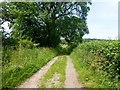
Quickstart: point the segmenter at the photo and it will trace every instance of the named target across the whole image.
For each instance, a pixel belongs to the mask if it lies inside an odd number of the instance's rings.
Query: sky
[[[105,39],[118,39],[118,1],[120,0],[92,0],[92,5],[90,7],[91,10],[88,12],[87,23],[89,31],[89,34],[87,34],[82,38],[90,38]]]
[[[90,7],[90,11],[88,12],[87,21],[87,25],[89,30],[89,34],[84,35],[83,39],[84,38],[89,38],[104,39],[117,39],[118,37],[118,1],[120,0],[92,0],[92,5]],[[10,32],[10,30],[8,30],[7,24],[4,24],[5,27],[8,32]]]

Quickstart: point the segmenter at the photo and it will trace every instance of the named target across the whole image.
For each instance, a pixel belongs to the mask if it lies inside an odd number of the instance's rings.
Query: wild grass
[[[66,67],[66,63],[67,59],[66,56],[61,57],[63,56],[59,56],[57,61],[51,66],[47,73],[46,72],[42,78],[41,80],[40,78],[40,82],[39,87],[42,88],[63,88],[64,87],[65,75],[66,74],[65,71]],[[57,77],[54,76],[57,75]]]
[[[73,61],[74,67],[75,67],[78,74],[78,79],[83,83],[84,87],[89,88],[120,88],[118,84],[118,80],[117,78],[115,79],[111,79],[106,76],[105,77],[105,72],[101,70],[98,70],[97,67],[98,66],[95,62],[90,65],[88,64],[94,61],[98,61],[102,59],[102,60],[105,59],[99,56],[91,54],[93,53],[88,53],[88,51],[85,51],[81,49],[77,48],[71,53],[71,57]]]
[[[2,68],[2,88],[12,88],[17,86],[26,79],[28,78],[39,69],[43,66],[50,60],[57,55],[57,53],[54,49],[46,48],[34,48],[30,49],[24,48],[19,48],[18,50],[14,50],[7,52],[10,54],[8,58],[9,60],[9,62],[5,63],[4,64]]]

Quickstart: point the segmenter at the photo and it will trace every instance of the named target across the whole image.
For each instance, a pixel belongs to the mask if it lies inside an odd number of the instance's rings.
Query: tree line
[[[84,2],[2,2],[0,3],[2,7],[1,8],[2,14],[1,12],[0,21],[1,26],[4,22],[8,21],[9,23],[9,28],[12,29],[9,39],[10,38],[17,40],[22,39],[32,40],[32,42],[37,43],[39,43],[39,46],[42,46],[55,47],[61,42],[61,38],[64,38],[65,40],[68,44],[82,42],[82,38],[84,34],[88,34],[89,32],[86,21],[87,19],[88,11],[90,10],[89,5],[91,5],[91,2],[86,2],[88,1]],[[2,28],[3,42],[4,40],[5,36],[6,38],[4,28]]]

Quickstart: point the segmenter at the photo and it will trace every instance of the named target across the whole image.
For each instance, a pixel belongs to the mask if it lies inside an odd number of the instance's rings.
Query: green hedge
[[[120,42],[118,41],[90,41],[92,42],[88,42],[81,44],[76,48],[74,50],[71,55],[72,58],[76,68],[77,68],[78,74],[80,71],[78,70],[84,71],[82,72],[87,73],[85,76],[87,77],[87,78],[91,77],[93,79],[90,79],[92,83],[93,82],[97,84],[95,85],[99,85],[94,87],[106,87],[104,88],[112,87],[116,87],[120,86],[118,84],[119,81],[118,81],[120,77]],[[88,72],[92,73],[91,76],[88,77],[87,76],[88,73],[89,76]],[[81,76],[81,77],[85,77],[83,76]],[[100,84],[101,82],[101,86]],[[86,68],[88,69],[85,69]],[[96,78],[98,79],[95,79]]]
[[[108,73],[107,76],[108,74],[110,78],[115,78],[117,75],[117,78],[120,74],[120,42],[118,41],[96,41],[92,42],[88,42],[80,45],[78,48],[80,48],[86,51],[93,53],[95,55],[99,55],[104,58],[106,59],[104,60],[97,61],[98,65],[99,65],[99,69],[101,69]]]

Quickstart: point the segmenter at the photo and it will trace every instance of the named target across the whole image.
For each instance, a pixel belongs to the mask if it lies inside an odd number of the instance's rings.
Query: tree
[[[19,38],[19,37],[31,39],[32,37],[33,42],[41,44],[39,45],[42,46],[51,46],[53,47],[58,45],[62,36],[65,40],[69,43],[74,42],[79,42],[82,40],[82,36],[87,33],[88,33],[88,30],[86,22],[87,12],[91,9],[88,7],[88,3],[90,4],[90,2],[32,2],[27,3],[23,2],[12,2],[6,3],[4,2],[0,4],[2,4],[2,9],[1,7],[2,13],[1,22],[9,21],[10,23],[10,28],[12,28],[12,37]]]

